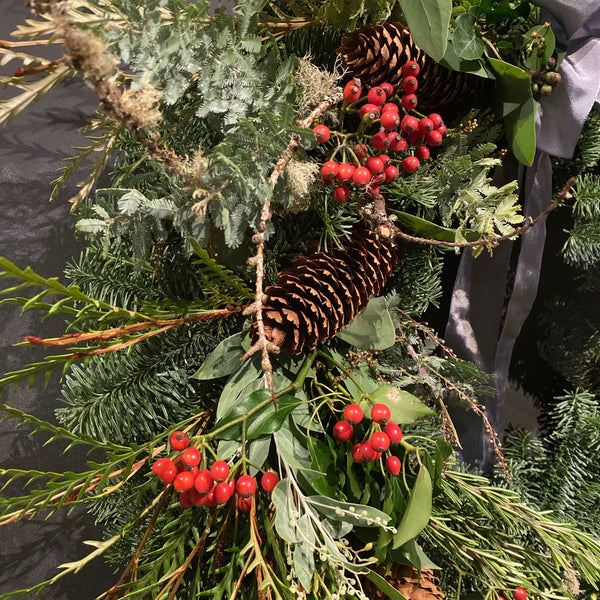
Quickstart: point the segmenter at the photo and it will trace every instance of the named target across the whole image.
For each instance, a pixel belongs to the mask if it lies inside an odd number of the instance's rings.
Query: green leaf
[[[307,437],[298,431],[290,417],[283,424],[281,428],[275,435],[277,450],[283,460],[291,467],[296,470],[301,469],[311,469],[311,457],[307,449]]]
[[[407,600],[407,598],[396,589],[389,584],[382,576],[375,572],[370,569],[364,576],[371,581],[382,592],[391,600]]]
[[[411,214],[390,209],[389,211],[398,217],[397,222],[405,228],[409,232],[418,236],[441,241],[456,242],[457,229],[444,227]],[[478,232],[470,229],[460,233],[469,241],[476,240],[479,236]]]
[[[376,508],[366,505],[342,502],[326,496],[318,495],[313,495],[306,498],[309,503],[314,507],[318,513],[331,520],[344,521],[353,525],[362,526],[384,525],[388,523],[391,517]]]
[[[233,374],[241,367],[243,363],[240,359],[244,353],[241,342],[244,333],[237,333],[222,341],[207,357],[201,366],[191,378],[201,380],[209,380]]]
[[[350,323],[347,327],[337,333],[337,337],[350,344],[362,349],[382,350],[392,347],[395,342],[395,329],[384,297],[377,297],[371,299],[365,308]]]
[[[272,492],[271,499],[275,508],[275,527],[280,537],[284,540],[290,543],[295,543],[301,540],[297,532],[296,521],[292,519],[292,511],[295,507],[295,505],[291,489],[291,484],[288,478],[284,478],[278,483]]]
[[[452,0],[399,0],[403,12],[415,43],[419,47],[436,60],[441,60],[446,51],[448,36],[448,31],[452,8]]]
[[[376,390],[368,394],[368,399],[362,402],[361,405],[366,414],[370,414],[370,409],[373,404],[380,403],[386,404],[390,408],[392,420],[399,424],[411,423],[420,418],[432,415],[436,413],[415,396],[390,384],[386,384],[381,386]]]
[[[293,561],[295,570],[299,580],[305,590],[310,592],[312,585],[312,580],[314,573],[314,555],[313,548],[315,545],[315,533],[309,517],[305,513],[298,522],[298,527],[302,541],[296,544],[294,548]]]
[[[429,521],[431,515],[432,503],[432,482],[428,469],[423,465],[421,465],[415,484],[411,492],[408,504],[393,540],[392,547],[397,548],[414,538],[425,528]]]
[[[247,439],[252,439],[273,433],[279,430],[287,416],[303,402],[291,395],[284,395],[277,400],[278,407],[276,411],[273,403],[267,405],[267,407],[256,414],[249,417],[247,424],[246,435]]]
[[[470,13],[460,14],[456,19],[456,27],[452,41],[452,45],[457,55],[461,58],[467,60],[473,60],[481,58],[486,45],[477,35],[475,29],[476,18]]]
[[[262,374],[262,370],[260,366],[260,357],[255,355],[249,360],[242,362],[242,367],[231,376],[224,387],[218,402],[216,414],[217,419],[223,418],[238,401],[241,394],[250,386],[255,384],[260,385],[259,379]]]
[[[460,57],[457,53],[452,42],[449,41],[446,52],[443,59],[439,63],[446,67],[456,71],[467,72],[485,78],[495,79],[495,76],[492,70],[482,58],[475,60],[466,60]]]

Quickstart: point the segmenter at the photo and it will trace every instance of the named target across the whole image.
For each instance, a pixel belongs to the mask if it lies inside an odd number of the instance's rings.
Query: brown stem
[[[240,575],[230,596],[230,600],[234,600],[235,597],[241,586],[242,581],[245,576],[250,565],[251,561],[254,556],[255,552],[253,548],[250,552],[241,572]]]

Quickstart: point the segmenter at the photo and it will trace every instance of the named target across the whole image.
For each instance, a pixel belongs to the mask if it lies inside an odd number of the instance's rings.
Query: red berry
[[[380,121],[382,127],[387,130],[392,130],[397,128],[400,123],[400,119],[398,113],[393,111],[387,111],[382,114]]]
[[[360,443],[356,443],[353,447],[351,453],[352,457],[355,461],[356,462],[363,462],[363,457],[361,452],[361,448],[362,444]]]
[[[400,473],[401,469],[401,462],[399,458],[395,456],[387,456],[385,463],[385,467],[388,473],[394,476],[396,476]]]
[[[229,487],[233,495],[234,492],[235,493],[236,484],[235,479],[231,478],[232,479],[229,479],[225,482]]]
[[[371,436],[369,441],[373,449],[377,452],[384,452],[388,450],[390,445],[390,439],[386,432],[380,431],[375,431]]]
[[[361,144],[356,144],[354,148],[354,152],[357,158],[361,159],[366,157],[367,155],[367,149],[365,145]]]
[[[256,490],[256,480],[252,477],[248,475],[241,475],[237,481],[236,486],[236,491],[239,496],[244,497],[248,497],[255,494]]]
[[[365,191],[365,196],[370,199],[373,199],[377,197],[380,193],[380,188],[372,182]],[[384,178],[382,175],[380,176],[376,176],[376,179]]]
[[[361,408],[358,404],[354,403],[345,407],[343,415],[345,420],[352,425],[359,424],[362,420],[364,415]]]
[[[353,176],[353,180],[354,184],[360,187],[366,186],[369,182],[371,178],[371,172],[368,168],[364,167],[359,167],[354,171]]]
[[[415,76],[409,76],[402,80],[402,84],[401,84],[403,91],[407,94],[413,94],[418,88],[418,82]]]
[[[158,475],[159,479],[162,483],[167,484],[172,483],[175,479],[179,472],[176,465],[171,461],[171,464],[165,463]]]
[[[382,151],[387,150],[390,145],[390,141],[386,132],[384,131],[380,131],[372,136],[371,141],[372,146],[376,149]]]
[[[372,156],[367,159],[365,167],[370,171],[372,175],[378,175],[384,172],[384,164],[382,160],[377,156]]]
[[[438,128],[435,130],[442,134],[444,137],[447,131],[447,127],[443,124]]]
[[[384,91],[385,92],[387,97],[389,98],[393,94],[394,90],[393,86],[389,83],[385,82],[387,83],[383,83],[378,87],[381,87]]]
[[[401,103],[404,109],[408,111],[412,110],[417,107],[418,101],[416,96],[413,92],[409,94],[405,94],[401,99]]]
[[[417,76],[420,71],[420,67],[418,63],[414,61],[409,61],[403,65],[402,70],[402,74],[404,77]]]
[[[395,166],[391,165],[385,168],[385,181],[386,183],[390,183],[394,181],[399,175],[399,171]]]
[[[344,101],[350,104],[355,102],[359,100],[362,89],[361,85],[359,80],[355,79],[349,82],[345,85],[343,95]]]
[[[392,112],[399,113],[399,108],[397,104],[395,103],[386,103],[382,108],[382,114],[384,114],[387,112]]]
[[[380,117],[380,113],[379,106],[372,103],[367,103],[360,108],[359,115],[361,119],[366,119],[372,121]]]
[[[438,114],[437,113],[433,113],[428,115],[428,118],[433,122],[433,126],[436,130],[437,129],[444,124],[443,121],[442,117]]]
[[[338,173],[339,165],[336,161],[328,161],[323,164],[321,169],[321,173],[325,181],[333,181],[336,177]]]
[[[222,482],[226,480],[229,476],[230,470],[228,464],[224,461],[218,460],[211,466],[210,470],[210,474],[213,480],[217,482]]]
[[[389,135],[391,140],[392,138],[392,142],[390,146],[390,150],[397,152],[402,152],[406,150],[407,146],[407,140],[399,134],[395,132]]]
[[[408,134],[418,129],[419,124],[419,120],[413,116],[407,114],[402,120],[400,125],[403,132]]]
[[[385,426],[384,431],[388,436],[392,445],[396,445],[402,440],[403,434],[401,428],[397,424],[390,420]]]
[[[276,473],[272,471],[267,471],[269,472],[264,473],[261,479],[261,485],[264,491],[270,494],[279,482],[279,477]]]
[[[200,493],[205,494],[211,490],[213,486],[213,479],[208,469],[202,469],[196,476],[194,480],[194,486],[196,490]]]
[[[434,147],[437,146],[441,145],[443,137],[442,132],[441,134],[439,130],[432,130],[434,131],[430,131],[427,135],[427,144]]]
[[[420,166],[420,162],[418,158],[414,156],[408,156],[402,160],[401,166],[405,172],[409,173],[413,173],[418,170]]]
[[[425,140],[425,135],[422,131],[418,130],[415,130],[408,134],[408,143],[412,145],[416,145],[419,144]]]
[[[377,423],[381,425],[385,425],[389,421],[391,417],[391,412],[388,406],[382,403],[378,403],[373,406],[371,410],[371,419]]]
[[[368,93],[367,98],[368,103],[375,104],[373,105],[379,106],[383,105],[387,99],[387,95],[382,87],[377,86],[370,89]]]
[[[194,506],[201,506],[206,503],[207,498],[207,494],[201,494],[193,487],[192,489],[184,493],[189,495],[192,502]]]
[[[25,73],[25,71],[21,68],[16,68],[14,72],[14,77],[22,77]]]
[[[349,200],[351,194],[351,190],[347,186],[343,185],[337,187],[334,191],[334,199],[339,203],[343,203]]]
[[[356,167],[354,164],[346,163],[339,164],[337,176],[338,181],[343,182],[349,181],[352,179],[352,175]]]
[[[249,513],[251,509],[252,505],[252,498],[250,497],[246,498],[242,497],[238,497],[238,508],[243,512]]]
[[[415,149],[415,156],[421,160],[426,160],[430,158],[430,151],[427,147],[422,145],[418,145]]]
[[[185,509],[191,508],[195,505],[194,504],[190,490],[186,492],[184,492],[179,495],[179,502],[181,507]]]
[[[360,453],[364,462],[374,462],[377,458],[377,451],[373,449],[373,448],[368,441],[361,443],[360,449]]]
[[[153,474],[159,477],[163,469],[167,465],[174,465],[173,461],[169,458],[161,458],[154,462],[152,466],[152,470]]]
[[[320,124],[314,127],[313,131],[316,137],[318,143],[324,143],[328,141],[330,137],[330,132],[329,128],[325,125]]]
[[[513,597],[514,595],[515,600],[527,600],[528,595],[526,590],[525,589],[521,587],[517,587],[513,592]]]
[[[382,154],[378,156],[383,162],[386,168],[391,165],[391,160],[389,156],[385,154]]]
[[[181,451],[185,450],[189,445],[189,438],[185,432],[181,431],[176,431],[171,434],[169,442],[173,450]]]
[[[421,132],[426,133],[434,129],[434,124],[432,120],[428,118],[423,118],[419,120],[419,124],[418,127]]]
[[[231,490],[229,485],[225,482],[220,482],[215,486],[214,491],[216,502],[219,504],[224,504],[229,501],[233,494]]]
[[[184,464],[191,467],[199,465],[201,458],[199,451],[196,447],[193,446],[186,449],[183,453],[181,459]]]
[[[207,507],[214,507],[217,505],[217,501],[215,491],[215,487],[211,488],[207,495],[206,504]]]
[[[338,421],[333,428],[333,435],[337,441],[341,442],[345,442],[351,439],[353,432],[353,426],[347,421]]]
[[[187,471],[182,471],[184,472],[178,473],[174,480],[173,485],[174,489],[178,492],[185,492],[191,489],[194,485],[194,477],[192,473]]]

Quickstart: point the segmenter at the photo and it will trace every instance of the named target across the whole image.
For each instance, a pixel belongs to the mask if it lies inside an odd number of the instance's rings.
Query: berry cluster
[[[556,67],[556,61],[554,58],[550,58],[547,62],[547,68],[542,71],[535,69],[531,70],[530,72],[532,80],[532,90],[534,98],[539,101],[541,97],[550,95],[555,87],[561,82],[561,74],[554,70]]]
[[[430,147],[440,146],[447,129],[440,115],[435,112],[426,116],[414,113],[418,103],[417,97],[419,66],[415,61],[409,61],[402,68],[403,77],[398,92],[387,82],[369,89],[366,96],[362,96],[362,87],[359,79],[348,82],[344,89],[344,101],[342,112],[358,111],[360,123],[355,134],[345,134],[333,132],[324,124],[316,125],[313,130],[319,143],[327,143],[333,134],[340,140],[331,157],[321,167],[321,177],[324,184],[337,184],[333,192],[336,202],[347,202],[351,197],[353,188],[364,193],[369,198],[375,198],[380,192],[379,186],[391,183],[400,175],[400,169],[409,174],[418,171],[422,161],[430,158]],[[340,150],[343,155],[343,163],[334,160]],[[353,138],[357,140],[356,145],[348,142]],[[378,130],[372,134],[373,126],[377,126]]]
[[[401,471],[401,460],[389,451],[390,447],[400,443],[403,435],[399,426],[391,420],[391,411],[387,405],[379,403],[373,406],[371,410],[371,418],[374,424],[374,429],[368,438],[355,444],[352,449],[352,458],[359,463],[368,463],[381,459],[383,453],[387,453],[385,461],[385,468],[390,475],[397,476]],[[362,409],[358,404],[349,404],[344,411],[344,419],[336,423],[333,428],[333,436],[340,442],[347,442],[354,436],[354,426],[360,423],[364,416]]]
[[[210,508],[227,503],[237,493],[238,508],[244,512],[249,512],[252,505],[252,499],[258,487],[255,478],[249,475],[242,475],[237,478],[230,477],[230,467],[224,460],[217,460],[211,466],[200,469],[202,458],[198,448],[190,445],[189,435],[181,431],[175,431],[170,438],[171,449],[181,452],[174,459],[167,457],[161,458],[154,462],[151,470],[163,484],[172,484],[175,491],[179,493],[179,502],[183,508],[190,508],[194,506],[205,506]],[[270,494],[280,480],[276,472],[266,471],[261,478],[262,489]]]

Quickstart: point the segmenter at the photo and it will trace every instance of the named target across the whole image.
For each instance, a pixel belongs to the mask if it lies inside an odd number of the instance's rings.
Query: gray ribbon
[[[454,288],[445,339],[459,356],[474,363],[483,371],[494,374],[495,397],[486,399],[486,413],[493,427],[497,430],[501,419],[508,380],[508,372],[514,344],[534,302],[537,292],[546,231],[542,220],[522,236],[514,283],[503,324],[504,299],[513,242],[503,242],[492,257],[474,259],[467,251],[462,256]],[[524,210],[527,216],[536,216],[551,202],[552,170],[549,156],[571,157],[585,120],[596,100],[600,101],[600,6],[597,0],[566,1],[562,0],[536,0],[543,8],[541,20],[551,22],[558,39],[567,44],[567,55],[561,66],[562,82],[549,97],[543,99],[542,107],[536,116],[537,152],[534,164],[525,171]],[[463,446],[463,459],[482,468],[490,466],[495,460],[481,419],[470,413],[455,410],[452,415]],[[499,178],[506,181],[514,178],[515,170],[506,165]]]

